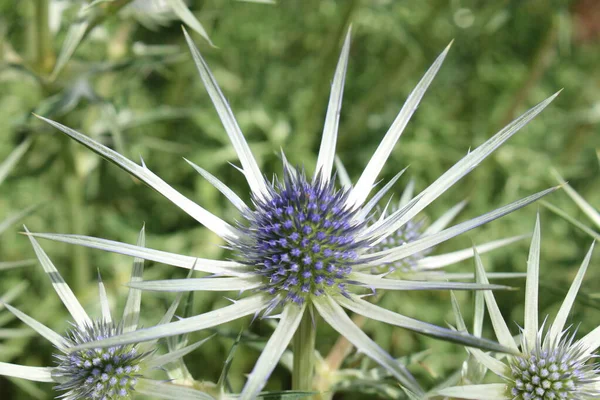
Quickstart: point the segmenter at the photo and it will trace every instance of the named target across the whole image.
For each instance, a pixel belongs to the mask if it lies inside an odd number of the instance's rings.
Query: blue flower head
[[[97,348],[80,350],[67,354],[59,353],[54,355],[58,365],[53,370],[52,377],[61,384],[56,386],[56,390],[69,392],[67,398],[80,399],[122,399],[129,398],[135,387],[140,377],[140,364],[145,355],[139,351],[136,345],[125,345],[106,348]],[[74,326],[66,336],[74,346],[89,342],[108,338],[123,333],[122,324],[116,325],[112,322],[99,320],[83,327]]]
[[[307,180],[304,171],[298,171],[285,167],[282,181],[276,181],[268,187],[267,199],[253,198],[255,209],[245,214],[249,226],[240,225],[245,239],[234,245],[239,258],[249,265],[256,267],[256,272],[264,277],[261,289],[273,295],[276,304],[290,302],[303,305],[309,295],[338,294],[347,295],[346,281],[354,265],[358,264],[358,254],[368,248],[368,241],[359,238],[359,234],[366,225],[365,221],[356,220],[357,211],[346,206],[348,191],[335,188],[333,181],[327,182],[318,177],[312,181]]]
[[[179,359],[201,345],[203,341],[181,348],[171,349],[165,354],[157,355],[154,349],[154,342],[122,344],[106,347],[95,346],[83,349],[79,347],[95,342],[109,339],[137,331],[141,301],[141,290],[130,287],[122,319],[118,324],[112,318],[105,288],[101,280],[98,285],[102,318],[93,320],[83,308],[48,256],[34,238],[30,236],[31,243],[44,270],[51,280],[55,290],[73,319],[72,328],[64,335],[59,334],[1,300],[0,305],[4,306],[17,317],[54,345],[56,351],[54,355],[54,365],[49,367],[32,367],[0,362],[0,375],[15,377],[34,381],[55,383],[55,390],[63,393],[58,397],[68,400],[94,399],[107,400],[120,400],[129,399],[136,393],[157,397],[156,393],[160,393],[160,398],[177,398],[180,393],[177,386],[149,378],[149,371],[163,366]],[[133,263],[131,283],[142,281],[143,267],[143,260],[137,258]],[[170,321],[179,303],[177,298],[158,324]],[[189,388],[188,392],[202,398],[207,398],[206,393]],[[144,230],[141,231],[138,246],[144,246]]]

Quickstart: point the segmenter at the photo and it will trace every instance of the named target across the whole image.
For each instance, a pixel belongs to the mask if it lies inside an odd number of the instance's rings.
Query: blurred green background
[[[524,0],[503,1],[279,0],[277,4],[220,0],[186,2],[216,47],[196,33],[192,34],[228,99],[266,176],[282,172],[278,152],[283,147],[289,160],[313,172],[331,80],[346,28],[352,22],[353,34],[337,151],[352,177],[356,180],[407,96],[432,61],[452,39],[453,48],[386,165],[383,178],[388,179],[405,166],[411,166],[396,188],[397,197],[411,175],[421,190],[468,152],[525,110],[564,87],[562,94],[536,119],[425,211],[433,219],[464,198],[470,202],[458,219],[463,221],[557,183],[550,172],[554,166],[591,205],[600,205],[598,149],[600,145],[600,2],[589,0],[570,1]],[[208,258],[227,256],[221,248],[222,242],[167,200],[32,116],[33,111],[90,135],[138,162],[141,155],[149,168],[186,195],[220,217],[234,222],[237,211],[183,160],[182,156],[205,168],[248,199],[248,189],[242,177],[228,162],[237,163],[236,156],[195,70],[176,17],[148,8],[124,0],[106,1],[82,14],[84,2],[60,0],[0,0],[0,161],[28,137],[34,143],[0,188],[0,219],[41,201],[42,207],[23,220],[31,231],[83,234],[133,243],[145,222],[148,247]],[[540,206],[533,205],[440,246],[437,252],[531,231],[538,207],[542,215],[541,315],[554,313],[593,239]],[[95,271],[101,271],[116,310],[124,304],[131,258],[50,242],[40,242],[91,314],[99,315]],[[370,321],[364,328],[382,346],[398,357],[431,348],[431,354],[410,367],[427,387],[433,385],[461,366],[464,349]],[[67,313],[38,264],[0,272],[0,294],[25,280],[30,285],[12,304],[62,333],[68,326]],[[195,379],[217,380],[235,334],[250,323],[247,319],[223,326],[217,337],[185,360]],[[385,306],[436,324],[454,321],[446,292],[418,292],[386,295]],[[600,254],[597,250],[571,318],[583,334],[596,327],[600,318]],[[0,360],[35,366],[50,365],[52,348],[42,338],[22,336],[0,340]],[[485,256],[487,270],[525,272],[528,240]],[[17,223],[0,237],[0,262],[34,258],[34,254]],[[52,398],[50,385],[16,385],[0,377],[0,392],[9,399]],[[238,391],[259,353],[250,346],[239,346],[230,374],[233,388]],[[501,307],[515,334],[522,320],[523,291],[497,294]],[[143,296],[142,313],[145,327],[157,322],[172,296],[149,293]],[[86,33],[59,73],[53,76],[57,58],[72,37],[68,31],[87,22]],[[195,293],[195,313],[228,304],[222,294]],[[557,192],[546,200],[585,223],[589,223],[565,193]],[[146,279],[183,277],[186,271],[147,262]],[[322,323],[317,346],[325,356],[337,335]],[[270,380],[269,389],[289,389],[290,374],[279,367]],[[266,338],[272,328],[262,322],[254,322],[251,331]],[[470,294],[460,293],[467,319],[471,313]],[[472,271],[471,260],[450,268],[454,271]],[[5,327],[24,327],[20,322],[7,320]]]

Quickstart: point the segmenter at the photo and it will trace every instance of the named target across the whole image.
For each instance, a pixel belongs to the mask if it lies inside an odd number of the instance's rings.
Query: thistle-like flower
[[[503,379],[506,383],[469,385],[451,387],[438,391],[440,395],[469,399],[543,400],[557,399],[578,400],[596,399],[600,396],[600,365],[596,363],[594,354],[600,345],[600,326],[579,340],[575,340],[576,331],[564,327],[591,258],[594,245],[589,250],[552,324],[545,330],[545,322],[540,327],[538,323],[538,291],[540,240],[540,225],[538,216],[531,245],[528,261],[525,306],[525,324],[520,333],[520,344],[513,338],[502,316],[492,293],[483,293],[498,341],[514,351],[516,355],[509,355],[505,362],[477,349],[468,349],[472,356],[484,366]],[[478,282],[485,283],[487,279],[480,258],[476,255]],[[457,312],[459,330],[466,330],[461,315]]]
[[[117,336],[127,332],[135,332],[138,326],[141,297],[141,290],[134,288],[130,288],[122,320],[118,323],[112,319],[107,296],[103,283],[99,279],[99,289],[102,318],[94,320],[90,318],[49,258],[34,238],[29,236],[39,261],[52,282],[54,288],[74,320],[72,328],[64,336],[59,334],[5,302],[6,298],[2,299],[2,304],[17,317],[53,344],[57,351],[54,355],[55,365],[51,367],[32,367],[0,362],[0,375],[26,379],[32,381],[56,383],[55,391],[63,392],[60,397],[69,400],[92,399],[128,399],[136,393],[151,395],[155,398],[179,399],[182,394],[196,392],[203,398],[211,398],[207,394],[189,388],[172,385],[151,379],[144,375],[155,369],[175,361],[197,348],[204,341],[158,356],[151,343],[137,343],[113,346],[106,348],[99,347],[75,350],[73,348],[97,341]],[[135,259],[130,283],[142,281],[143,259]],[[160,324],[170,322],[180,300],[176,300],[161,320]],[[144,234],[143,229],[137,245],[144,246]]]
[[[189,36],[185,35],[201,78],[214,104],[241,162],[241,169],[250,187],[252,204],[248,205],[227,186],[201,167],[188,163],[215,186],[241,213],[237,225],[231,225],[181,194],[148,169],[144,163],[139,165],[84,135],[58,123],[42,118],[69,136],[135,176],[159,192],[226,241],[236,254],[236,260],[226,261],[203,259],[138,247],[103,239],[72,235],[34,234],[40,237],[111,251],[214,274],[216,277],[182,280],[152,281],[135,284],[138,288],[159,291],[209,290],[214,291],[246,291],[252,293],[226,307],[158,327],[141,330],[82,345],[75,349],[123,345],[207,328],[249,315],[268,315],[281,308],[278,325],[261,354],[241,394],[243,400],[257,396],[300,325],[315,330],[310,316],[315,311],[359,350],[383,366],[408,389],[420,395],[424,391],[408,371],[375,343],[350,320],[344,308],[371,318],[428,335],[470,346],[502,351],[507,349],[493,342],[433,325],[386,310],[362,299],[357,292],[380,289],[399,290],[494,289],[500,286],[457,282],[435,282],[392,279],[369,273],[374,266],[403,259],[529,204],[554,190],[550,189],[530,196],[473,219],[397,247],[372,253],[370,249],[406,224],[546,107],[556,95],[538,104],[467,155],[426,189],[401,208],[373,224],[368,223],[378,200],[391,188],[388,184],[368,201],[367,199],[388,157],[447,54],[449,47],[438,57],[411,94],[355,185],[337,189],[332,177],[341,101],[350,45],[350,31],[346,37],[334,77],[315,173],[310,178],[304,170],[291,167],[283,153],[283,176],[271,182],[264,177],[214,77]]]

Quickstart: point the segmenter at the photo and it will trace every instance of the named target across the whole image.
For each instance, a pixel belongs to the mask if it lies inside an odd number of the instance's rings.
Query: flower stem
[[[54,63],[54,55],[52,45],[52,37],[49,26],[49,0],[36,0],[35,5],[35,24],[37,28],[37,36],[36,41],[37,45],[36,54],[36,67],[46,74],[49,70],[50,71]]]
[[[293,339],[293,345],[294,357],[292,377],[292,390],[299,390],[308,391],[312,390],[312,385],[314,365],[314,357],[316,333],[316,322],[313,317],[313,311],[311,307],[307,307],[302,319]]]

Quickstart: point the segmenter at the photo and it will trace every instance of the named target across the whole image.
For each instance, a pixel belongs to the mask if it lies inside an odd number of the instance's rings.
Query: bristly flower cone
[[[318,176],[310,183],[303,170],[297,171],[284,167],[283,181],[276,180],[268,187],[269,195],[266,200],[253,197],[254,210],[244,214],[248,225],[238,224],[245,233],[245,239],[233,245],[240,261],[256,267],[255,271],[264,277],[264,284],[261,288],[274,296],[273,306],[290,302],[302,305],[311,294],[319,296],[325,293],[332,295],[339,294],[347,296],[346,278],[352,271],[352,266],[357,264],[357,255],[368,248],[368,241],[357,239],[357,235],[366,225],[365,221],[353,221],[357,211],[347,206],[348,190],[336,190],[333,179],[327,182]]]
[[[55,387],[60,391],[68,391],[62,396],[66,399],[125,399],[130,397],[140,376],[140,362],[144,359],[144,354],[140,354],[135,345],[126,345],[106,348],[98,348],[79,350],[69,354],[54,354],[58,364],[53,372],[53,376],[60,384]],[[94,322],[92,326],[81,328],[76,326],[67,334],[67,338],[75,345],[86,343],[111,337],[122,333],[122,325],[116,325],[112,322],[108,323],[102,320]]]

